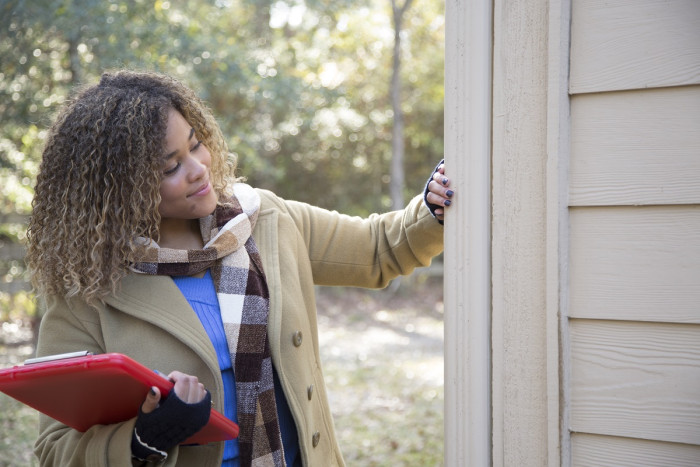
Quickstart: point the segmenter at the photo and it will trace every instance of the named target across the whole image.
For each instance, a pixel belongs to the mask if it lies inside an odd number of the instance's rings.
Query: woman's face
[[[159,212],[163,221],[200,219],[212,213],[216,207],[217,201],[217,196],[211,184],[211,155],[207,147],[199,141],[193,129],[178,111],[171,109],[168,116],[168,122],[166,132],[166,157],[163,164],[163,176],[160,186],[161,202],[159,206]]]

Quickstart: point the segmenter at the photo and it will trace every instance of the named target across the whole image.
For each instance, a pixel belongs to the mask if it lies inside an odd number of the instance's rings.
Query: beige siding
[[[571,428],[573,432],[610,435],[691,444],[700,444],[700,401],[697,396],[700,385],[700,327],[676,324],[634,323],[615,321],[572,320],[570,329],[572,352]]]
[[[694,0],[572,0],[572,54],[570,88],[572,93],[581,93],[628,89],[700,84],[700,1]]]
[[[570,318],[562,331],[565,417],[571,434],[570,464],[575,466],[642,465],[700,465],[700,0],[572,0],[570,76],[571,109],[569,169],[568,252],[565,314]]]
[[[600,319],[690,323],[700,324],[700,205],[674,206],[575,208],[570,211],[570,317]]]
[[[456,277],[446,287],[446,398],[448,445],[464,447],[449,450],[445,465],[544,466],[663,466],[700,465],[700,0],[523,0],[491,2],[448,0],[447,19],[454,43],[448,43],[448,62],[456,61],[446,85],[446,152],[470,198],[450,213],[456,222],[448,225],[447,277]],[[490,172],[486,178],[475,162],[485,155],[482,120],[491,124]],[[491,279],[490,321],[484,327],[481,278]],[[471,371],[490,357],[490,400],[483,404],[483,372]],[[469,61],[493,38],[492,64]],[[480,330],[490,337],[490,355],[474,337]],[[485,253],[491,260],[490,278],[478,266]],[[490,430],[491,463],[480,449]],[[476,421],[490,408],[492,426]],[[489,180],[491,199],[476,189]],[[490,207],[490,231],[479,215]],[[484,231],[490,233],[491,251],[481,242]],[[491,99],[490,112],[480,111],[483,98]],[[492,93],[482,84],[485,79],[492,80]],[[492,34],[484,35],[485,26],[493,28]]]
[[[540,0],[519,0],[494,2],[492,201],[492,309],[491,332],[492,364],[493,466],[546,466],[549,458],[548,396],[549,382],[547,378],[548,358],[546,299],[546,208],[547,138],[547,74],[548,70],[547,35],[548,2]]]
[[[572,438],[572,448],[576,461],[574,465],[578,467],[656,467],[663,466],[686,467],[697,467],[700,456],[700,447],[686,444],[668,443],[639,439],[581,434],[574,434]]]
[[[683,204],[700,202],[700,85],[675,88],[573,96],[571,104],[572,120],[570,179],[570,205],[661,204]]]

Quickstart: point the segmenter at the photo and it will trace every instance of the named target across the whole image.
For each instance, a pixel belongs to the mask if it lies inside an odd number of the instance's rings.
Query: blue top
[[[216,352],[223,380],[225,405],[223,413],[228,418],[237,423],[236,389],[234,372],[225,335],[214,284],[208,269],[205,276],[201,278],[183,276],[173,278],[176,284],[196,313],[211,340]],[[276,371],[273,366],[274,385],[276,402],[286,464],[291,467],[301,465],[301,457],[299,453],[298,435],[293,418],[279,381]],[[239,448],[238,439],[225,441],[224,453],[222,467],[239,467]]]

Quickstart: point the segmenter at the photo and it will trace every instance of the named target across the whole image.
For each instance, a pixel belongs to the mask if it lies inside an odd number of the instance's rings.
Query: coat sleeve
[[[109,425],[96,425],[82,433],[42,414],[39,425],[39,435],[34,447],[34,451],[42,466],[80,467],[85,466],[132,465],[130,443],[135,419]],[[52,298],[47,300],[45,305],[47,309],[41,323],[37,348],[37,357],[80,350],[87,350],[96,354],[105,352],[100,329],[97,310],[82,304],[70,303],[62,299]]]
[[[279,231],[279,235],[301,235],[306,246],[315,284],[320,285],[334,285],[379,288],[386,286],[394,277],[410,274],[416,267],[429,266],[433,257],[443,251],[443,227],[432,217],[421,196],[415,196],[404,209],[383,214],[373,214],[366,218],[348,216],[294,201],[280,201],[292,219],[296,232]]]

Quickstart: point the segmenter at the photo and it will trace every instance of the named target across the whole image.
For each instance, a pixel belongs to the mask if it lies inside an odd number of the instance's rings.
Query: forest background
[[[281,196],[356,215],[387,211],[423,190],[424,181],[443,153],[444,4],[442,0],[140,0],[0,0],[0,318],[5,332],[0,337],[0,350],[8,352],[2,338],[28,322],[35,326],[39,319],[27,279],[22,246],[44,139],[55,112],[79,85],[96,83],[103,71],[124,68],[159,71],[175,76],[188,84],[212,107],[242,174],[252,186],[270,189]],[[418,277],[406,287],[360,296],[358,291],[333,291],[318,298],[325,305],[329,334],[357,331],[354,341],[367,334],[368,326],[398,324],[411,351],[405,355],[415,365],[421,365],[420,342],[428,344],[432,367],[441,339],[440,281]],[[441,445],[386,440],[385,455],[368,448],[367,439],[378,439],[366,417],[348,413],[348,422],[365,426],[349,429],[347,442],[361,445],[349,458],[364,459],[359,465],[381,465],[386,454],[388,465],[435,465],[442,456]],[[417,423],[441,434],[441,397],[442,377],[429,372],[434,381],[426,387],[409,378],[416,389],[394,388],[399,395],[384,395],[391,405],[401,401],[400,422],[412,428]],[[367,372],[367,352],[355,348],[364,370],[340,362],[335,377],[332,354],[327,377],[341,379],[351,386],[358,376],[361,382],[406,372],[375,366]],[[8,432],[26,429],[5,423],[0,414],[0,466],[13,464],[3,456],[3,444],[10,452],[18,439]],[[416,334],[416,323],[427,317],[434,321],[421,323],[426,335]],[[406,408],[405,401],[428,401],[422,406]],[[348,307],[366,311],[363,315],[338,311]],[[379,431],[387,432],[382,417],[375,422]],[[400,451],[413,461],[396,461]],[[425,418],[438,417],[431,429]],[[428,308],[427,316],[420,313],[420,304]],[[400,363],[401,349],[393,348]],[[354,350],[343,347],[345,357]],[[418,455],[429,445],[431,452]],[[345,371],[355,371],[349,380]],[[399,377],[397,387],[407,382]]]

